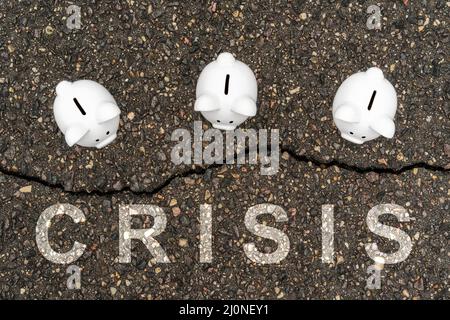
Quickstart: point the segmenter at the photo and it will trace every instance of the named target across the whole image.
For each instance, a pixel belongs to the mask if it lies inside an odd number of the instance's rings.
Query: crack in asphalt
[[[417,168],[418,169],[425,169],[429,171],[440,172],[446,173],[450,172],[450,168],[447,168],[439,166],[431,165],[425,162],[418,162],[414,163],[401,167],[397,169],[393,168],[367,167],[360,167],[344,163],[337,160],[333,160],[326,162],[317,159],[313,157],[303,156],[298,155],[289,148],[281,148],[281,152],[286,152],[297,161],[304,163],[309,163],[309,162],[318,167],[325,168],[329,168],[335,166],[341,169],[362,174],[372,173],[385,174],[399,175]]]
[[[108,190],[104,191],[100,190],[85,190],[75,191],[67,190],[62,183],[51,183],[38,177],[25,175],[15,171],[0,168],[0,173],[6,176],[24,180],[28,182],[33,182],[52,189],[57,189],[68,194],[82,196],[111,196],[127,192],[137,195],[147,195],[152,196],[162,191],[175,180],[181,178],[185,178],[196,175],[204,175],[210,170],[220,168],[228,164],[214,164],[206,166],[196,166],[183,172],[174,174],[169,177],[157,187],[150,190],[144,190],[140,191],[134,190],[129,186],[124,187],[118,190]],[[298,155],[289,148],[281,147],[279,153],[286,153],[291,157],[298,162],[306,164],[312,164],[323,169],[327,169],[331,167],[337,167],[341,169],[360,174],[365,174],[372,173],[383,174],[400,175],[406,172],[416,169],[425,169],[429,171],[445,173],[450,173],[450,168],[431,165],[424,162],[419,162],[407,165],[397,169],[393,168],[363,167],[353,166],[337,160],[333,160],[325,162],[315,158],[303,155]],[[248,146],[244,151],[246,156],[248,156]]]

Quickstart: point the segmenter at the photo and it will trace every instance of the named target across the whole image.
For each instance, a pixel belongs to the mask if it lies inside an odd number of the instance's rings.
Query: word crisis
[[[164,249],[155,237],[163,233],[166,227],[167,219],[163,209],[155,205],[119,205],[119,263],[131,263],[131,240],[141,241],[153,256],[157,263],[171,263]],[[277,244],[277,249],[269,253],[259,251],[253,241],[243,244],[243,251],[247,258],[258,264],[277,264],[286,258],[290,250],[290,241],[288,235],[279,229],[258,222],[258,217],[264,215],[271,215],[277,223],[288,223],[288,214],[281,206],[265,203],[250,207],[245,214],[244,223],[247,230],[257,237],[269,239]],[[382,224],[379,220],[379,216],[387,214],[395,216],[399,222],[408,222],[412,219],[405,208],[395,204],[380,204],[370,209],[366,218],[367,227],[374,234],[399,243],[399,248],[396,252],[387,253],[381,252],[375,242],[366,244],[365,249],[369,257],[377,264],[394,264],[404,261],[409,255],[412,249],[412,242],[407,233],[398,228]],[[36,240],[39,251],[47,260],[57,264],[69,264],[80,258],[86,249],[86,245],[75,241],[71,249],[63,253],[55,251],[50,245],[48,234],[51,227],[53,218],[60,215],[66,215],[78,224],[87,220],[82,210],[70,204],[58,204],[49,207],[43,211],[37,222],[36,229]],[[200,212],[199,263],[211,263],[213,259],[212,245],[213,241],[212,228],[212,206],[208,204],[200,205]],[[322,251],[321,258],[323,263],[334,263],[334,205],[322,205]],[[132,229],[132,216],[153,216],[153,227],[145,229]]]

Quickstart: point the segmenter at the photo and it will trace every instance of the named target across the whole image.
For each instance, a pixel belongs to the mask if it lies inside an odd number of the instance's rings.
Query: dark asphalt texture
[[[68,1],[5,1],[0,6],[0,267],[0,298],[132,298],[151,299],[172,298],[375,299],[449,299],[450,130],[449,3],[443,0],[403,1],[378,1],[383,18],[381,31],[366,28],[368,1],[97,1],[81,2],[82,29],[70,31],[66,26]],[[205,130],[210,125],[193,109],[196,81],[203,67],[223,51],[231,52],[255,71],[259,87],[257,116],[244,123],[243,128],[279,129],[283,154],[280,171],[274,176],[260,176],[258,166],[175,166],[170,159],[172,131],[181,127],[192,131],[194,119],[203,121]],[[379,66],[397,90],[399,105],[396,117],[397,132],[392,140],[381,138],[360,146],[342,140],[332,121],[331,104],[338,85],[350,74],[373,66]],[[92,79],[101,83],[112,93],[122,110],[118,139],[105,149],[68,148],[54,121],[52,109],[56,85],[60,80]],[[382,290],[365,290],[366,268],[371,264],[363,245],[375,239],[382,250],[395,250],[395,243],[373,235],[364,223],[369,208],[382,203],[394,203],[406,207],[415,221],[404,224],[388,219],[389,223],[406,231],[415,243],[409,259],[395,266],[385,266]],[[162,205],[168,217],[167,229],[158,238],[174,264],[152,264],[150,255],[140,243],[134,243],[132,264],[118,264],[118,206],[129,202]],[[278,266],[256,266],[245,257],[242,243],[257,240],[242,224],[247,208],[266,201],[284,207],[290,215],[289,222],[278,224],[267,218],[268,224],[284,230],[292,242],[289,256]],[[82,208],[88,220],[79,226],[64,218],[57,221],[49,236],[55,248],[68,250],[75,239],[88,245],[88,251],[75,263],[83,268],[81,291],[67,290],[65,268],[46,261],[35,246],[35,226],[40,213],[50,205],[67,202]],[[337,263],[330,265],[321,263],[320,207],[324,204],[335,204]],[[205,202],[213,205],[213,264],[200,264],[198,260],[199,206]],[[260,248],[269,252],[275,249],[271,241],[259,241]]]
[[[138,195],[128,192],[107,196],[73,195],[22,180],[1,176],[2,195],[1,238],[1,295],[6,298],[143,298],[147,299],[172,298],[280,298],[293,299],[316,298],[390,298],[448,299],[449,258],[448,254],[449,228],[449,175],[438,175],[422,168],[398,175],[361,174],[333,167],[322,169],[299,162],[285,155],[279,174],[275,177],[261,177],[257,168],[218,168],[210,170],[205,174],[176,179],[162,191],[153,195]],[[392,203],[404,205],[416,220],[409,223],[400,223],[390,217],[384,222],[402,229],[410,235],[414,244],[411,254],[404,262],[396,265],[386,265],[383,274],[383,287],[379,290],[366,290],[366,268],[373,263],[366,254],[364,244],[376,241],[383,252],[397,251],[397,244],[372,234],[366,227],[366,215],[370,208],[381,203]],[[131,264],[121,264],[117,262],[119,248],[118,233],[118,205],[132,204],[154,204],[163,207],[168,219],[166,230],[157,237],[173,264],[153,264],[151,255],[140,242],[133,242],[133,255]],[[35,225],[41,211],[56,203],[70,203],[82,209],[86,216],[86,223],[75,224],[68,218],[56,219],[50,233],[52,247],[63,252],[69,250],[75,240],[86,244],[88,248],[85,253],[75,264],[83,268],[82,288],[79,292],[66,290],[66,267],[48,262],[37,250],[35,242]],[[264,266],[256,265],[247,259],[243,251],[243,243],[255,241],[259,250],[269,253],[276,249],[274,242],[256,238],[244,227],[244,216],[247,208],[260,203],[278,204],[288,212],[289,222],[277,223],[271,218],[266,217],[261,220],[282,230],[289,236],[291,247],[289,255],[280,265]],[[330,265],[321,263],[321,206],[325,204],[335,204],[335,264]],[[211,204],[213,211],[213,264],[199,264],[199,206],[205,203]],[[134,221],[134,228],[151,227],[151,219]],[[32,185],[32,192],[25,194],[17,191],[27,185]]]

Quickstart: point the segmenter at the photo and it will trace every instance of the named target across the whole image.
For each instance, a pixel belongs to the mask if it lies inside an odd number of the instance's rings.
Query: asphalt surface
[[[0,7],[0,202],[0,297],[5,298],[243,298],[315,299],[322,298],[363,298],[448,299],[449,262],[450,126],[448,51],[449,4],[444,1],[381,1],[382,30],[369,30],[366,26],[368,1],[266,1],[258,3],[243,1],[94,1],[79,4],[82,11],[82,29],[70,31],[66,26],[66,1],[4,1]],[[258,115],[244,123],[243,128],[279,129],[283,154],[279,173],[261,177],[258,166],[175,166],[170,160],[172,131],[181,127],[192,131],[194,121],[203,118],[193,111],[196,80],[202,68],[222,51],[232,52],[255,71],[259,87]],[[381,138],[358,147],[341,139],[331,117],[331,102],[340,83],[351,74],[372,66],[379,66],[398,91],[399,108],[396,117],[397,132],[392,140]],[[114,95],[122,111],[117,142],[101,150],[67,146],[54,121],[52,110],[55,84],[62,80],[92,79],[101,83]],[[389,224],[403,228],[413,240],[413,251],[405,262],[384,268],[382,290],[365,290],[366,268],[371,264],[363,245],[376,239],[381,249],[395,251],[397,245],[371,233],[364,222],[369,208],[382,203],[394,203],[406,207],[416,220],[407,224],[388,219]],[[132,264],[118,264],[118,205],[130,203],[156,204],[164,208],[168,218],[167,228],[158,238],[173,263],[168,265],[154,264],[142,244],[134,243]],[[256,266],[245,257],[242,244],[257,239],[243,225],[245,210],[254,205],[268,202],[282,206],[289,214],[289,223],[266,222],[283,230],[290,237],[291,249],[287,258],[278,266]],[[48,237],[56,249],[68,250],[75,239],[88,245],[86,253],[75,263],[82,268],[82,289],[74,292],[66,288],[66,267],[47,262],[36,248],[35,227],[40,213],[50,205],[67,202],[82,208],[88,220],[79,226],[66,217],[57,221]],[[321,250],[320,209],[322,204],[335,204],[336,234],[336,262],[330,266],[320,261]],[[213,208],[213,264],[198,263],[199,206],[209,202]],[[258,245],[262,251],[275,251],[274,242],[261,240]]]

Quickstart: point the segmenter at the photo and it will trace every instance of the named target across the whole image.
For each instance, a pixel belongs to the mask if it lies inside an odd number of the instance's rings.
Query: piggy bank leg
[[[204,94],[206,95],[201,95],[196,101],[194,106],[194,110],[197,111],[204,112],[211,111],[215,111],[220,109],[219,104],[215,98],[211,95],[210,95]]]
[[[343,105],[339,107],[338,107],[335,112],[334,114],[334,118],[348,123],[356,123],[360,121],[360,115],[356,108],[352,107],[348,105]]]
[[[72,126],[67,129],[65,133],[65,139],[67,144],[71,147],[77,143],[87,134],[88,130],[88,129],[85,128],[80,126]]]
[[[255,116],[257,112],[257,107],[255,101],[249,97],[242,97],[237,100],[233,105],[231,109],[231,111],[244,116],[251,117]]]
[[[106,122],[119,116],[121,112],[117,105],[111,102],[106,102],[108,103],[104,103],[97,109],[96,116],[96,120],[100,123]]]
[[[390,118],[386,117],[380,117],[373,119],[370,124],[370,127],[375,131],[381,135],[387,138],[391,138],[394,136],[395,132],[395,123]]]

